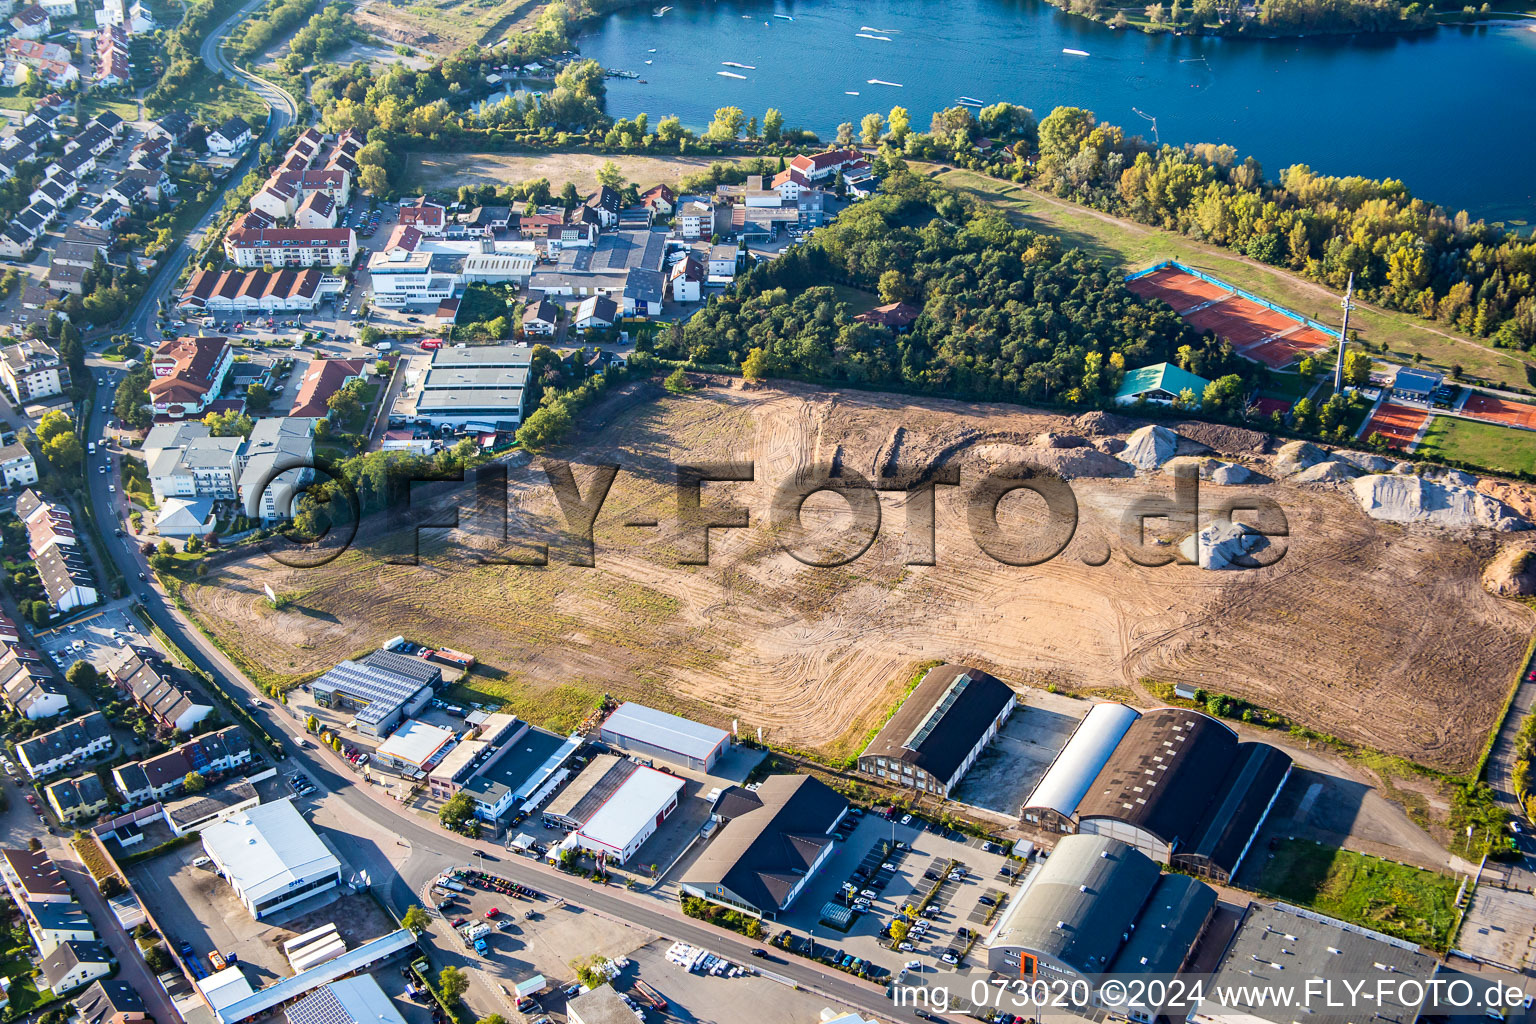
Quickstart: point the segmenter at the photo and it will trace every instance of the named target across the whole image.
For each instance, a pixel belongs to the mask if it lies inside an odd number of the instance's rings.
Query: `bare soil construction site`
[[[916,664],[936,659],[979,665],[1012,682],[1151,699],[1142,682],[1185,683],[1247,699],[1322,732],[1458,773],[1471,768],[1499,714],[1536,619],[1528,606],[1487,593],[1480,573],[1514,534],[1387,521],[1365,512],[1347,480],[1355,468],[1272,452],[1264,434],[1206,424],[1177,424],[1181,453],[1202,453],[1201,526],[1220,503],[1257,494],[1277,501],[1290,524],[1284,557],[1269,567],[1218,571],[1191,565],[1144,567],[1126,558],[1121,525],[1126,508],[1149,495],[1173,495],[1166,453],[1137,471],[1126,462],[1124,437],[1141,423],[1099,413],[1073,418],[1003,406],[785,387],[749,391],[727,385],[680,397],[640,397],[566,452],[584,488],[591,474],[581,464],[622,465],[597,521],[595,568],[571,566],[555,544],[547,567],[476,564],[492,542],[470,531],[423,553],[420,566],[382,564],[375,551],[357,548],[319,569],[289,569],[262,555],[226,565],[182,589],[186,601],[226,648],[277,679],[309,677],[396,635],[453,646],[481,658],[480,677],[529,695],[522,707],[571,687],[645,701],[790,745],[846,756],[880,723]],[[914,549],[902,493],[884,493],[879,535],[859,559],[837,568],[809,567],[786,553],[768,512],[774,488],[819,462],[875,476],[937,459],[960,466],[960,486],[937,488],[936,565],[906,565]],[[1007,565],[980,551],[967,518],[967,496],[990,467],[1026,459],[1067,477],[1078,502],[1079,528],[1059,556],[1028,568]],[[678,564],[686,540],[678,526],[674,463],[752,460],[754,481],[704,484],[704,507],[734,500],[752,512],[749,528],[711,530],[709,565]],[[554,536],[563,519],[545,474],[525,461],[510,472],[511,531]],[[1040,499],[1017,491],[997,506],[1004,534],[1021,537],[1043,528]],[[806,503],[804,523],[839,538],[851,520],[843,498],[821,493]],[[280,611],[264,599],[263,583],[285,598]]]

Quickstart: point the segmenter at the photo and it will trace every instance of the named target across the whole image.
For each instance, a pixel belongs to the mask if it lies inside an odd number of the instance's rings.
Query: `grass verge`
[[[1446,950],[1457,915],[1455,900],[1460,884],[1457,878],[1347,850],[1326,847],[1311,841],[1287,840],[1279,843],[1259,878],[1258,889],[1283,901],[1439,950]]]
[[[1436,416],[1427,430],[1418,450],[1422,453],[1506,473],[1536,473],[1536,433],[1489,423],[1442,415]]]

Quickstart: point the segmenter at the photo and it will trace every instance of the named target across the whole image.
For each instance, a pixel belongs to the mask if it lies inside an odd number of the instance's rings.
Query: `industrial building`
[[[1099,704],[1090,711],[1026,801],[1021,813],[1024,825],[1051,832],[1097,834],[1116,838],[1134,846],[1155,862],[1225,882],[1237,871],[1291,770],[1291,757],[1266,743],[1240,742],[1234,730],[1207,714],[1184,708],[1159,708],[1140,715],[1123,705]]]
[[[445,799],[461,791],[469,795],[474,804],[476,818],[493,824],[511,812],[531,813],[571,774],[566,765],[584,740],[576,733],[564,739],[509,716],[489,715],[484,723],[479,738],[459,744],[433,771],[429,781],[433,795]]]
[[[707,772],[711,769],[730,745],[730,734],[722,730],[635,703],[627,702],[618,707],[602,724],[599,738],[606,744],[632,753]]]
[[[1140,717],[1140,713],[1127,705],[1114,702],[1100,702],[1093,705],[1024,802],[1021,815],[1025,823],[1045,831],[1067,834],[1076,832],[1076,810],[1095,779],[1131,725]]]
[[[894,784],[947,798],[1017,705],[1016,695],[1006,684],[982,670],[954,665],[941,665],[930,670],[858,757],[858,771]]]
[[[201,833],[204,850],[253,916],[259,920],[273,912],[334,887],[341,881],[341,865],[289,800],[257,805],[205,828]]]
[[[515,429],[521,423],[533,349],[525,344],[483,346],[468,348],[441,348],[433,353],[432,360],[418,390],[402,395],[394,408],[395,417],[415,420],[438,427],[448,426],[487,431]]]
[[[601,755],[593,760],[544,811],[544,820],[571,832],[560,848],[581,848],[624,864],[676,808],[684,783],[681,778],[614,755]]]
[[[789,907],[831,854],[836,844],[831,834],[848,810],[848,800],[822,782],[808,775],[770,775],[755,791],[733,786],[724,790],[714,804],[713,817],[721,827],[688,871],[681,885],[683,892],[763,918],[772,918]]]
[[[383,770],[395,772],[408,777],[415,777],[430,770],[439,763],[457,740],[456,731],[409,719],[375,750],[372,761]]]
[[[1062,839],[1049,859],[1038,864],[1003,911],[986,941],[988,967],[1004,977],[1070,983],[1082,980],[1092,983],[1101,974],[1175,974],[1183,968],[1203,935],[1216,906],[1216,892],[1207,885],[1186,875],[1163,874],[1152,860],[1130,845],[1104,836],[1071,835]]]
[[[425,660],[405,656],[392,651],[379,650],[357,661],[349,660],[340,663],[313,682],[311,691],[318,705],[335,709],[356,711],[356,727],[360,732],[377,737],[388,736],[405,717],[416,714],[430,702],[433,693],[442,683],[441,669]]]
[[[1437,971],[1437,959],[1410,942],[1288,905],[1264,905],[1250,904],[1206,990],[1208,996],[1188,1016],[1189,1024],[1288,1024],[1300,1018],[1310,1024],[1355,1024],[1366,1019],[1411,1024],[1419,1017],[1426,988],[1419,988],[1419,1002],[1407,1003],[1401,999],[1415,987],[1405,982],[1427,982]],[[1365,980],[1373,997],[1369,1015],[1339,996],[1330,1006],[1314,993],[1309,1001],[1303,998],[1308,980]],[[1235,998],[1252,992],[1255,1002],[1236,1006]],[[1298,998],[1281,1003],[1280,995],[1288,987]],[[1471,1019],[1480,1012],[1475,1008],[1459,1011]],[[1234,1000],[1234,1005],[1217,1001],[1217,994]],[[1392,982],[1379,987],[1369,979]],[[1273,1001],[1263,998],[1264,993],[1276,993]]]
[[[285,1012],[289,1024],[405,1024],[404,1019],[374,977],[368,974],[360,974],[324,985],[288,1006]]]

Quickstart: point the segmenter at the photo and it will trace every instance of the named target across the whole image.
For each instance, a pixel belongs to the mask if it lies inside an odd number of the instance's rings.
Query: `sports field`
[[[1474,391],[1460,410],[1466,415],[1493,422],[1536,429],[1536,405],[1517,402]],[[1536,435],[1522,439],[1528,444],[1536,447]]]
[[[1306,840],[1287,840],[1279,842],[1263,865],[1256,887],[1287,902],[1440,950],[1446,948],[1456,916],[1455,897],[1460,883],[1457,878],[1355,852],[1328,847]],[[1250,855],[1263,856],[1263,850]]]
[[[1374,434],[1379,434],[1392,447],[1412,450],[1412,446],[1431,414],[1425,410],[1388,403],[1384,403],[1375,410],[1359,437],[1367,440]]]
[[[1234,289],[1214,283],[1174,266],[1166,266],[1128,282],[1128,289],[1142,297],[1159,299],[1169,304],[1192,326],[1201,331],[1209,331],[1231,343],[1240,354],[1275,369],[1286,367],[1307,355],[1316,355],[1329,349],[1335,340],[1325,333],[1307,325],[1299,315],[1283,313],[1237,294]]]
[[[1449,416],[1437,416],[1426,432],[1417,450],[1472,465],[1482,466],[1494,471],[1512,473],[1536,473],[1536,433],[1515,429],[1495,423],[1482,422]]]

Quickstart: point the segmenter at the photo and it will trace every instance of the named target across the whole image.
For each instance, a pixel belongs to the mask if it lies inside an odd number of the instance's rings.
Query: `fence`
[[[1227,290],[1238,296],[1295,321],[1318,330],[1335,339],[1340,337],[1339,331],[1260,296],[1256,295],[1213,276],[1173,260],[1166,260],[1146,269],[1127,275],[1124,279],[1127,283],[1165,269],[1174,269],[1208,283]]]

